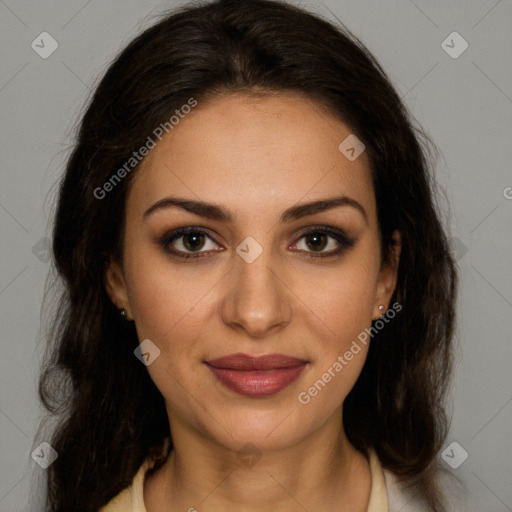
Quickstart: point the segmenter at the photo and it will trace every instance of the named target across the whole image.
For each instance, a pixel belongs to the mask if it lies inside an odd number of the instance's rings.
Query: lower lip
[[[274,395],[288,386],[295,380],[296,380],[305,367],[305,363],[295,367],[274,369],[273,370],[245,371],[221,368],[214,367],[206,363],[208,367],[220,382],[230,389],[244,396],[259,397]]]

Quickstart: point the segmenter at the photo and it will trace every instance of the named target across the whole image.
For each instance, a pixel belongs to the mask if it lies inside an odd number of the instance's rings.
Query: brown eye
[[[187,250],[194,251],[201,247],[204,243],[205,239],[205,235],[202,233],[191,233],[185,235],[179,238],[183,238],[182,244]]]
[[[294,245],[294,248],[299,249],[299,252],[304,252],[307,256],[314,257],[326,257],[338,255],[345,251],[346,249],[355,245],[355,240],[348,237],[344,231],[329,227],[321,227],[304,233]],[[300,242],[304,239],[304,243]]]
[[[186,259],[207,256],[211,250],[219,251],[219,247],[211,237],[211,236],[201,229],[192,227],[187,227],[176,230],[163,236],[159,241],[164,250],[174,256],[181,257]]]
[[[305,237],[307,241],[306,243],[309,248],[314,251],[320,251],[324,249],[328,243],[328,238],[329,238],[326,234],[322,233],[313,233],[309,234]]]

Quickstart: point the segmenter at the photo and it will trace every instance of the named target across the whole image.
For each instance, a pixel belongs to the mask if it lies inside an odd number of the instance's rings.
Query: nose
[[[222,306],[222,313],[223,321],[232,328],[244,332],[253,338],[261,339],[281,329],[290,322],[292,308],[291,301],[293,296],[287,285],[286,280],[280,273],[276,264],[272,265],[270,250],[263,250],[262,254],[255,260],[249,263],[237,254],[233,256],[235,260],[229,280],[229,287]]]

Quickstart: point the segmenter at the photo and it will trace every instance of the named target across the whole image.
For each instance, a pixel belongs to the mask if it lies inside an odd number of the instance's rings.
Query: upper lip
[[[215,359],[204,361],[208,364],[214,367],[228,369],[248,371],[267,370],[297,367],[308,362],[308,361],[280,354],[270,354],[259,356],[253,356],[241,353],[237,353]]]

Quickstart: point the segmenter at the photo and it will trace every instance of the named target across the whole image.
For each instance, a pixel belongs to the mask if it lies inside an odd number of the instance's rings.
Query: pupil
[[[326,235],[322,233],[317,233],[308,236],[308,240],[313,241],[312,245],[309,241],[307,244],[310,249],[320,249],[320,250],[324,248],[326,244]],[[316,244],[320,243],[321,244],[317,245]]]
[[[186,248],[191,250],[195,249],[203,243],[204,235],[200,233],[195,233],[197,234],[189,234],[184,237],[184,244]]]

